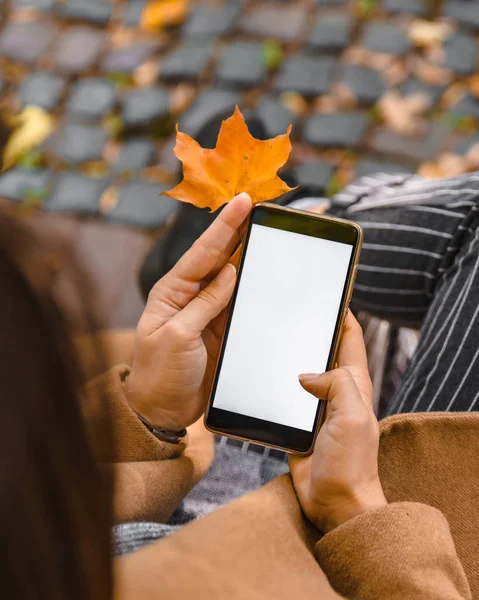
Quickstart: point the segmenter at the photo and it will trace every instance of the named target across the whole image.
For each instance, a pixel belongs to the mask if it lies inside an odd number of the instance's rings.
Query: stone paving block
[[[428,127],[426,134],[421,137],[405,137],[398,134],[385,127],[380,128],[374,135],[370,145],[373,150],[380,153],[385,153],[395,155],[401,155],[410,160],[419,161],[430,160],[437,156],[445,142],[451,133],[451,129],[445,125],[437,123],[431,123]]]
[[[184,39],[193,38],[209,38],[223,36],[233,31],[240,13],[240,7],[233,4],[227,4],[223,6],[200,6],[195,8],[185,24],[182,31]]]
[[[193,104],[183,115],[180,119],[179,126],[180,130],[197,139],[198,135],[208,123],[214,122],[219,119],[231,116],[236,104],[240,104],[241,100],[241,96],[237,93],[232,91],[211,88],[201,92],[196,98]]]
[[[134,27],[139,26],[140,22],[141,16],[147,4],[147,0],[127,0],[123,7],[122,17],[123,23],[127,26],[132,26]]]
[[[213,54],[214,46],[212,42],[199,40],[200,41],[186,42],[166,56],[163,60],[160,67],[160,78],[164,80],[196,80],[201,76]]]
[[[62,72],[69,74],[73,74],[88,70],[94,66],[97,61],[102,50],[105,40],[105,35],[103,31],[96,30],[89,27],[78,26],[68,28],[62,36],[57,45],[54,58],[56,67]]]
[[[272,95],[268,95],[263,97],[256,110],[256,113],[265,127],[268,139],[286,133],[287,130],[290,124],[293,125],[293,137],[295,134],[295,129],[298,119],[292,112],[285,107]]]
[[[115,73],[130,74],[150,58],[154,53],[155,49],[155,45],[145,41],[140,41],[125,47],[113,49],[107,52],[102,61],[100,67],[103,72],[108,73]]]
[[[391,13],[407,13],[419,16],[425,16],[427,12],[426,0],[383,0],[383,6],[385,11]]]
[[[339,80],[345,84],[351,91],[360,103],[369,104],[375,103],[386,91],[386,86],[382,78],[381,73],[375,70],[354,65],[345,65],[342,70]]]
[[[45,205],[46,209],[53,212],[63,212],[90,215],[94,215],[98,214],[99,208],[99,203],[101,196],[108,186],[108,180],[102,179],[91,178],[76,172],[66,172],[59,175],[50,198]]]
[[[14,0],[13,4],[15,8],[31,8],[39,12],[49,12],[53,9],[56,0]]]
[[[160,149],[158,155],[158,161],[164,171],[170,174],[177,175],[181,172],[181,161],[176,157],[174,153],[174,149],[176,145],[176,135],[172,134],[163,144]]]
[[[477,2],[474,0],[447,0],[444,5],[443,11],[443,15],[447,17],[451,17],[457,20],[462,25],[479,29],[479,12]]]
[[[283,41],[293,41],[300,38],[307,22],[307,14],[304,8],[300,5],[294,5],[282,6],[281,3],[271,3],[263,5],[254,5],[243,17],[241,21],[241,30],[247,34],[260,37],[277,39]]]
[[[361,43],[362,47],[372,52],[396,55],[404,55],[408,50],[410,45],[406,31],[399,25],[388,23],[373,23],[366,25]]]
[[[67,112],[69,116],[77,119],[94,120],[100,119],[112,110],[116,102],[116,87],[110,82],[96,78],[89,78],[78,81],[72,88],[70,99],[67,105]]]
[[[64,1],[56,5],[56,9],[59,14],[67,19],[84,21],[92,23],[96,25],[107,25],[112,15],[112,3],[107,0],[62,0]]]
[[[403,165],[398,163],[386,162],[371,158],[371,159],[366,158],[359,161],[356,171],[356,178],[372,175],[377,173],[396,174],[408,173],[412,174],[416,171],[409,166]]]
[[[162,226],[176,211],[180,207],[177,201],[165,196],[158,196],[171,187],[142,181],[135,181],[127,184],[121,189],[118,203],[112,211],[107,215],[107,219],[112,222],[144,228],[156,228]]]
[[[277,91],[292,91],[300,93],[307,97],[315,97],[326,93],[329,89],[334,68],[336,64],[336,60],[330,57],[314,57],[303,55],[295,55],[287,59],[280,71],[275,81],[274,86]]]
[[[337,14],[332,15],[319,15],[316,25],[310,35],[308,41],[309,46],[314,50],[331,52],[332,51],[340,51],[350,44],[353,21],[349,15]]]
[[[103,150],[107,140],[107,135],[104,130],[97,126],[72,123],[67,123],[59,129],[52,140],[55,146],[54,153],[62,160],[71,165],[78,165],[82,163],[101,159]]]
[[[478,60],[478,52],[479,48],[475,38],[468,34],[461,32],[456,32],[448,38],[443,47],[444,55],[443,65],[456,73],[463,74],[471,74],[476,71]],[[477,9],[479,12],[479,4],[477,4]]]
[[[479,133],[473,133],[475,134],[468,135],[459,140],[456,144],[453,150],[455,154],[463,155],[467,153],[469,149],[476,145],[479,145]]]
[[[50,188],[53,178],[52,173],[48,170],[33,171],[15,168],[0,175],[0,197],[10,200],[16,201],[27,200],[31,197],[42,200],[48,197]]]
[[[331,178],[334,172],[334,167],[330,164],[323,161],[306,161],[294,169],[294,173],[297,179],[299,186],[313,188],[319,192],[324,193]]]
[[[368,118],[363,112],[345,112],[344,113],[326,114],[317,114],[310,117],[305,124],[303,137],[305,142],[309,143],[315,146],[328,148],[333,147],[353,148],[359,145],[368,127]]]
[[[263,80],[266,74],[266,70],[262,61],[262,45],[256,42],[238,42],[226,47],[219,62],[216,73],[217,80],[227,85],[247,87],[257,85]]]
[[[122,174],[135,174],[150,165],[153,161],[155,154],[155,145],[147,138],[132,138],[123,144],[117,157],[112,166],[112,172]]]
[[[29,64],[35,63],[47,50],[56,34],[57,28],[53,23],[45,22],[26,22],[22,23],[11,23],[7,25],[0,37],[0,56],[4,56],[16,61]]]
[[[430,107],[436,104],[445,89],[445,86],[437,86],[425,84],[425,83],[414,78],[410,78],[400,87],[400,91],[403,96],[406,97],[420,94],[427,98],[429,108]]]
[[[41,71],[32,73],[25,78],[19,88],[18,95],[22,107],[28,105],[36,105],[48,111],[52,110],[56,106],[64,92],[66,87],[66,80],[59,76],[45,71]]]
[[[123,122],[127,128],[145,127],[168,115],[169,107],[169,99],[168,92],[164,89],[157,87],[151,87],[132,91],[125,95],[123,102],[123,107],[122,116]]]
[[[452,110],[453,113],[456,114],[473,117],[474,118],[479,119],[479,100],[473,96],[469,94],[467,94],[459,100]]]

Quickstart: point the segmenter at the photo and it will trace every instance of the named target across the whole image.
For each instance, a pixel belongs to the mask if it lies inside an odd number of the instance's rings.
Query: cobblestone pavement
[[[293,124],[294,149],[290,163],[302,184],[313,184],[330,195],[355,177],[378,171],[418,172],[428,176],[451,175],[479,168],[479,78],[478,74],[479,0],[235,0],[191,2],[191,12],[181,26],[155,35],[142,30],[139,22],[147,0],[0,0],[0,111],[18,115],[26,105],[37,105],[56,119],[56,132],[42,147],[21,156],[14,168],[0,176],[0,197],[24,205],[41,205],[48,214],[81,215],[91,219],[74,223],[80,233],[87,226],[99,249],[89,249],[91,265],[110,236],[136,241],[138,261],[147,244],[144,231],[158,231],[176,211],[176,202],[157,195],[177,181],[181,172],[173,153],[175,124],[194,137],[211,118],[229,116],[237,102],[243,110],[258,113],[271,137]],[[118,318],[117,324],[130,324],[131,318]],[[122,295],[115,306],[129,305]],[[102,277],[114,268],[106,266]],[[57,216],[57,223],[70,222]]]

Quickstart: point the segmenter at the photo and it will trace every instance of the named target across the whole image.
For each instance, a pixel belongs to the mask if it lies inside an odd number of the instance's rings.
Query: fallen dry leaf
[[[39,107],[29,105],[24,108],[22,112],[18,115],[8,117],[7,122],[13,128],[13,132],[10,137],[5,147],[3,165],[4,170],[11,168],[22,155],[41,145],[52,133],[54,129],[55,121],[49,114]]]
[[[147,61],[135,69],[133,73],[133,78],[134,82],[137,87],[145,87],[153,85],[157,81],[158,77],[158,65],[157,60],[153,58]]]
[[[449,37],[453,32],[453,28],[449,24],[442,22],[435,22],[423,20],[415,20],[408,26],[408,34],[411,41],[414,45],[421,47],[429,47],[439,45]]]
[[[177,130],[175,154],[182,162],[184,179],[179,185],[164,194],[170,197],[203,208],[208,207],[213,211],[232,200],[238,193],[247,192],[255,203],[274,199],[292,189],[277,174],[278,169],[286,163],[292,148],[289,137],[292,126],[289,126],[287,133],[265,141],[258,140],[251,136],[242,114],[237,106],[233,115],[222,123],[215,149],[204,149],[191,137]]]
[[[450,83],[452,78],[452,74],[450,70],[435,64],[426,61],[422,56],[412,55],[408,61],[408,67],[411,74],[425,83],[433,85],[446,85]]]
[[[472,95],[479,99],[479,74],[474,74],[476,75],[472,76],[469,82],[469,88]]]
[[[439,156],[437,163],[439,169],[442,174],[442,177],[445,178],[453,177],[467,173],[468,169],[466,158],[455,154],[450,152],[448,152]]]
[[[479,169],[479,143],[475,143],[474,145],[470,147],[466,154],[465,158],[467,163],[468,169],[472,171]]]
[[[296,116],[301,117],[305,115],[308,109],[308,104],[303,96],[302,96],[296,92],[283,92],[279,98],[281,104],[292,113]]]
[[[394,63],[395,59],[393,55],[385,53],[380,53],[372,52],[368,51],[368,55],[366,55],[365,66],[377,71],[382,71],[390,67]]]
[[[428,99],[425,95],[417,94],[404,98],[396,90],[391,90],[382,96],[377,105],[382,118],[389,126],[394,131],[402,135],[409,136],[413,136],[422,133],[425,127],[425,123],[422,116],[428,106]]]
[[[164,28],[179,25],[184,21],[188,13],[189,7],[189,0],[152,0],[146,6],[141,16],[141,26],[144,30],[152,32],[158,32],[163,30]]]
[[[339,81],[332,85],[332,92],[338,103],[337,110],[348,110],[356,108],[359,102],[356,96],[346,82]]]
[[[101,213],[106,215],[117,206],[119,199],[119,189],[113,186],[109,186],[103,193],[100,199],[99,205]]]
[[[187,83],[180,83],[171,90],[170,95],[170,112],[176,115],[180,114],[185,111],[194,99],[197,92],[196,88],[192,85]]]
[[[436,162],[432,161],[429,161],[424,163],[419,167],[418,172],[418,176],[429,179],[434,178],[442,178],[443,175]]]

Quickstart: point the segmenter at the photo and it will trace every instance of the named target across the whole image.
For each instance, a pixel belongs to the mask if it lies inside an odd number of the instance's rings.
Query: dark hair
[[[79,359],[75,353],[67,320],[54,294],[54,275],[48,268],[48,249],[19,221],[0,211],[0,574],[2,598],[46,600],[104,600],[112,597],[112,579],[110,529],[112,518],[112,495],[95,462],[82,416],[79,389],[84,381]],[[84,276],[80,276],[82,294],[90,300]],[[111,443],[111,433],[105,429],[105,443]]]
[[[3,151],[11,132],[8,126],[6,121],[0,112],[0,172],[2,165],[2,157]]]

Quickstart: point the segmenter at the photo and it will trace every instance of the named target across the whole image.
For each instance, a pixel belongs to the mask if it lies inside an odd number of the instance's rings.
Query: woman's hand
[[[366,352],[361,328],[352,313],[348,310],[338,356],[339,368],[321,375],[308,374],[300,376],[301,385],[316,397],[328,402],[327,417],[317,437],[313,455],[307,458],[290,457],[290,466],[294,485],[305,515],[321,531],[328,532],[350,519],[360,514],[387,504],[378,475],[379,426],[372,407],[372,385],[368,371]]]
[[[180,260],[173,269],[156,284],[150,293],[146,307],[138,326],[132,370],[125,384],[125,391],[132,408],[156,427],[178,431],[194,423],[204,412],[217,358],[225,316],[223,312],[232,297],[236,279],[236,268],[229,261],[232,253],[239,240],[238,230],[251,210],[252,202],[248,194],[240,194],[227,205],[209,228]]]

